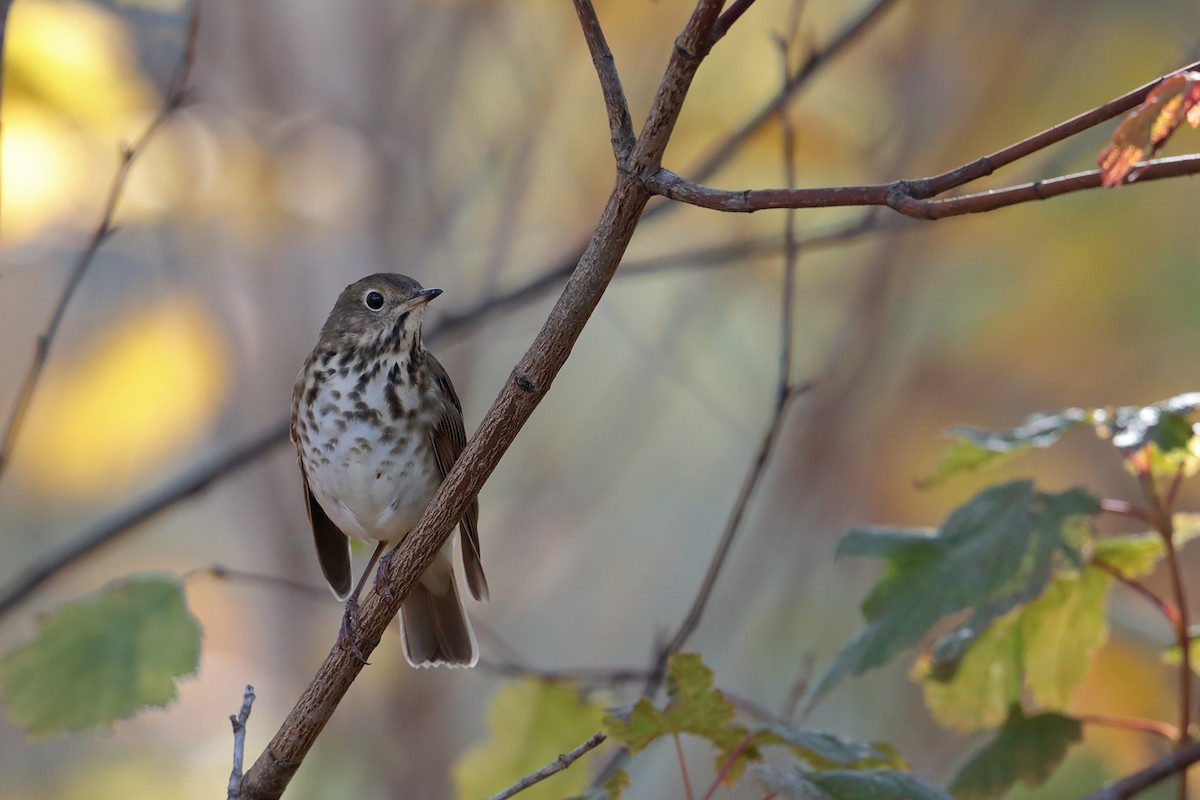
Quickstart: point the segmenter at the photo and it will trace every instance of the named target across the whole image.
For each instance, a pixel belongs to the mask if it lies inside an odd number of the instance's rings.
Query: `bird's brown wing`
[[[339,600],[346,600],[351,590],[352,579],[350,546],[348,537],[330,520],[309,488],[305,478],[304,487],[307,498],[307,511],[322,572]]]
[[[444,408],[431,435],[431,442],[441,476],[443,480],[467,443],[461,408],[461,404],[445,369],[435,357],[426,352],[427,363],[439,387],[450,399],[453,405]],[[486,602],[489,595],[488,587],[481,560],[477,528],[478,512],[478,499],[473,497],[460,522],[463,565],[469,590],[476,600]]]

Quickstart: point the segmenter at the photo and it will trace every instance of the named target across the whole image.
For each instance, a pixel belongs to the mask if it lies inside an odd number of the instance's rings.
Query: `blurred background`
[[[590,233],[614,178],[602,98],[571,4],[522,0],[364,1],[202,0],[190,103],[168,122],[133,166],[109,237],[72,300],[0,491],[0,586],[136,501],[283,421],[296,374],[340,288],[373,271],[402,271],[446,292],[429,310],[430,345],[455,379],[471,431],[539,328],[563,281],[498,302],[572,258]],[[925,492],[914,487],[947,446],[938,431],[957,422],[1005,428],[1042,409],[1150,402],[1198,388],[1192,363],[1200,324],[1193,183],[1177,180],[1068,197],[932,224],[878,215],[870,232],[801,252],[795,289],[794,374],[813,388],[796,401],[703,622],[691,640],[728,692],[775,710],[810,669],[822,669],[861,623],[856,607],[878,574],[878,564],[832,560],[837,538],[854,523],[935,524],[983,485],[1026,474],[1052,490],[1083,484],[1098,495],[1136,500],[1136,487],[1108,446],[1081,432],[1053,450]],[[470,607],[488,664],[518,658],[531,668],[643,667],[689,606],[772,411],[777,377],[784,213],[729,215],[677,206],[648,218],[568,364],[482,493],[480,531],[493,602]],[[193,572],[217,564],[316,586],[313,594],[195,575],[187,580],[188,602],[206,631],[200,671],[171,707],[116,724],[114,732],[34,742],[0,722],[0,798],[152,797],[211,798],[223,790],[231,763],[229,722],[247,682],[258,689],[247,742],[248,762],[260,752],[334,640],[342,608],[321,588],[291,446],[285,443],[58,576],[0,624],[0,653],[30,639],[39,616],[132,571]],[[1086,110],[1199,57],[1200,8],[1188,0],[900,2],[813,77],[789,107],[800,186],[874,183],[949,170]],[[154,115],[180,55],[187,11],[168,2],[15,0],[5,48],[0,231],[0,407],[7,416],[36,339],[99,215],[120,151]],[[413,672],[390,634],[339,709],[288,793],[288,797],[454,797],[453,762],[488,736],[487,701],[508,679],[494,670]],[[664,165],[686,176],[777,94],[794,0],[759,0],[701,67]],[[842,685],[815,708],[809,727],[895,743],[921,774],[940,782],[982,741],[934,725],[905,661]],[[1171,633],[1139,598],[1114,593],[1112,640],[1074,702],[1081,710],[1173,718],[1173,678],[1157,657]],[[598,9],[639,126],[689,3],[606,0]],[[1090,730],[1055,783],[1032,796],[1071,797],[1162,754],[1144,734]],[[739,145],[708,182],[726,189],[783,184],[780,123],[772,119]],[[1092,168],[1112,123],[999,172],[970,191]],[[812,0],[802,6],[794,56],[822,48],[864,5]],[[681,794],[675,756],[664,748],[634,761],[632,798]],[[801,240],[861,220],[862,210],[826,209],[796,215]],[[1195,133],[1183,130],[1165,152],[1197,150]],[[633,700],[636,683],[604,695],[612,703]]]

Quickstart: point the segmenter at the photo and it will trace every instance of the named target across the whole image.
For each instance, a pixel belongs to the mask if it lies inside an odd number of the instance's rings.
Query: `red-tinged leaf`
[[[1181,72],[1166,78],[1146,97],[1145,101],[1119,124],[1112,136],[1112,143],[1103,150],[1098,159],[1102,172],[1102,186],[1113,187],[1138,177],[1134,167],[1140,162],[1154,155],[1185,119],[1194,127],[1200,126],[1200,72]]]

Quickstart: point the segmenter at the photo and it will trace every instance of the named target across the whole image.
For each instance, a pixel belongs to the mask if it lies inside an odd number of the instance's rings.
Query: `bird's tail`
[[[452,566],[448,563],[443,566],[440,558],[420,580],[403,603],[401,611],[401,626],[405,656],[412,667],[446,666],[455,667],[474,667],[478,659],[477,644],[458,591]]]

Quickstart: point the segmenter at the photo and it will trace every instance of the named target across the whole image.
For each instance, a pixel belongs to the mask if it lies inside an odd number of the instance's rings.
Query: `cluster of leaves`
[[[986,488],[952,513],[937,531],[878,528],[852,529],[841,541],[838,554],[884,558],[886,571],[861,606],[867,626],[850,641],[812,689],[810,702],[844,679],[886,663],[949,624],[919,655],[912,674],[923,684],[927,706],[937,721],[965,732],[997,728],[994,739],[971,758],[951,781],[950,790],[957,799],[999,797],[1019,779],[1033,786],[1045,781],[1081,733],[1079,722],[1061,713],[1109,635],[1105,612],[1110,590],[1116,581],[1134,581],[1152,572],[1168,552],[1161,531],[1098,537],[1089,522],[1101,509],[1101,502],[1079,487],[1055,494],[1036,490],[1032,481],[1020,480]],[[1088,424],[1119,451],[1130,471],[1151,481],[1193,475],[1198,465],[1195,423],[1200,393],[1191,393],[1149,406],[1086,410],[1077,408],[1035,416],[1011,430],[995,431],[958,427],[949,432],[957,441],[923,485],[933,485],[961,473],[1032,448],[1051,446],[1070,430]],[[1180,547],[1198,533],[1195,515],[1177,514],[1172,517],[1173,547]],[[1028,717],[1021,703],[1032,705],[1037,711]]]
[[[697,737],[712,744],[714,782],[704,797],[751,774],[766,795],[809,800],[888,798],[983,800],[1002,796],[1019,782],[1033,787],[1046,782],[1082,735],[1082,722],[1066,713],[1067,703],[1109,635],[1105,606],[1117,582],[1134,582],[1152,572],[1167,554],[1168,542],[1159,531],[1098,537],[1091,524],[1103,503],[1081,488],[1046,493],[1025,479],[988,487],[950,514],[938,531],[863,527],[847,532],[838,553],[884,559],[885,572],[861,606],[867,623],[814,684],[806,700],[810,703],[847,678],[887,663],[924,641],[911,674],[922,684],[928,709],[939,723],[964,731],[993,730],[992,738],[962,764],[943,789],[913,774],[891,747],[778,724],[748,725],[738,721],[733,705],[713,685],[713,675],[696,654],[678,654],[669,662],[667,702],[660,708],[644,697],[621,713],[609,713],[603,723],[611,739],[636,756],[663,738]],[[1009,431],[953,428],[954,445],[924,484],[931,485],[1032,448],[1051,446],[1072,429],[1088,426],[1112,443],[1131,471],[1142,477],[1177,480],[1197,468],[1195,424],[1200,392],[1144,407],[1073,409],[1035,416]],[[1171,547],[1178,548],[1200,532],[1200,516],[1175,514]],[[616,800],[630,780],[619,772],[603,786],[577,796],[579,800]],[[763,764],[765,750],[786,750],[788,758]]]

